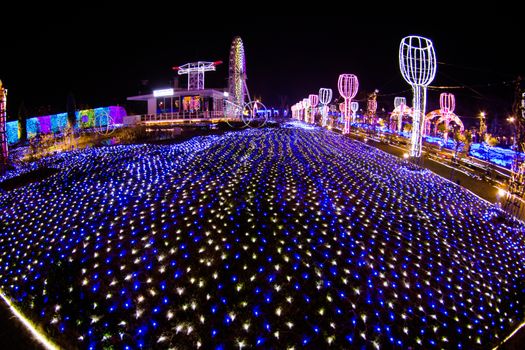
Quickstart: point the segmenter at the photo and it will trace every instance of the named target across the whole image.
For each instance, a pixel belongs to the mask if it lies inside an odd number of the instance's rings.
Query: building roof
[[[191,96],[199,95],[199,96],[219,98],[223,98],[228,97],[224,95],[225,89],[213,89],[209,89],[197,90],[188,90],[184,89],[174,90],[173,95],[171,96],[164,96],[167,97]],[[152,92],[151,94],[142,95],[127,97],[127,100],[134,101],[146,101],[155,98]]]

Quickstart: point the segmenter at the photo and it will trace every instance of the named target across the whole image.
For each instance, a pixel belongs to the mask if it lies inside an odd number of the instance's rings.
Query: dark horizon
[[[514,79],[525,71],[518,51],[520,37],[519,22],[510,17],[496,17],[480,26],[475,19],[448,26],[435,26],[424,24],[411,28],[406,21],[399,26],[392,21],[374,27],[364,20],[349,21],[344,17],[301,17],[267,16],[243,20],[239,23],[207,22],[198,29],[186,28],[192,22],[183,20],[176,29],[169,23],[150,21],[114,21],[104,26],[77,26],[67,22],[33,25],[35,30],[29,34],[18,33],[7,37],[4,54],[0,57],[0,78],[9,90],[8,115],[10,120],[15,119],[22,100],[30,111],[48,105],[51,113],[65,111],[67,95],[72,92],[76,98],[77,105],[94,107],[116,105],[132,107],[125,98],[153,89],[169,86],[176,74],[170,67],[198,60],[225,62],[206,76],[206,87],[227,87],[228,56],[232,38],[238,35],[243,39],[247,64],[248,86],[252,96],[260,97],[267,106],[289,106],[311,93],[317,93],[320,87],[331,87],[337,97],[337,78],[340,73],[352,73],[358,76],[360,84],[357,100],[365,101],[368,93],[379,89],[378,110],[391,111],[395,96],[404,96],[411,101],[411,90],[400,74],[397,57],[399,42],[406,35],[423,35],[433,40],[439,64],[436,77],[429,91],[427,111],[439,108],[439,92],[453,92],[456,96],[456,111],[468,126],[474,124],[480,111],[486,110],[489,120],[505,118],[510,111],[514,96]],[[181,76],[180,83],[184,87],[187,79]],[[140,86],[146,80],[148,86]],[[447,86],[451,89],[434,88]]]

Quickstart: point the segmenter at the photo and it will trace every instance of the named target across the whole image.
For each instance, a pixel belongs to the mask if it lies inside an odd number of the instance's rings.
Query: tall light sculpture
[[[411,142],[410,157],[420,160],[422,149],[422,137],[426,105],[426,94],[428,85],[433,81],[436,71],[436,56],[433,45],[432,40],[419,36],[407,36],[401,40],[399,51],[399,57],[400,69],[404,79],[410,84],[413,90],[413,110],[414,108]]]
[[[332,98],[332,89],[328,88],[321,88],[319,91],[319,102],[322,104],[321,109],[322,121],[321,123],[323,127],[326,127],[327,123],[328,115],[328,104],[331,102]]]
[[[341,114],[341,117],[339,119],[339,123],[344,123],[345,119],[344,120],[345,112],[345,104],[343,101],[341,104],[340,102],[338,106]]]
[[[329,128],[335,127],[334,126],[335,121],[336,123],[337,117],[337,107],[335,104],[331,104],[333,105],[330,105],[329,109],[333,117],[329,118]]]
[[[370,124],[375,124],[375,117],[377,109],[377,101],[374,99],[371,99],[367,100],[367,113],[370,119]]]
[[[404,97],[395,97],[394,102],[394,107],[399,110],[398,118],[397,123],[397,129],[398,133],[401,133],[402,129],[402,123],[404,112],[406,105],[406,98]]]
[[[352,101],[350,105],[350,107],[352,114],[352,122],[356,122],[356,113],[359,108],[359,103],[355,101]]]
[[[299,101],[298,103],[295,104],[295,119],[300,120],[300,117],[302,105]]]
[[[318,105],[319,101],[319,96],[314,94],[310,94],[309,96],[309,100],[311,109],[311,114],[310,116],[312,125],[313,124],[315,124],[315,107]]]
[[[455,98],[453,94],[449,93],[440,93],[440,108],[441,116],[443,117],[445,125],[444,142],[447,143],[448,139],[448,130],[451,116],[454,111],[455,107]]]
[[[8,160],[8,147],[6,129],[7,100],[7,90],[3,86],[0,79],[0,145],[1,149],[0,160],[0,164],[7,164]]]
[[[340,94],[344,99],[344,106],[343,110],[344,122],[343,134],[349,133],[350,129],[350,118],[349,113],[351,100],[356,96],[358,89],[359,85],[358,80],[356,76],[352,74],[340,74],[338,81],[338,90]]]
[[[522,118],[524,118],[525,120],[525,92],[523,93],[522,93],[521,110],[522,114]]]
[[[302,105],[304,112],[304,121],[307,122],[308,122],[308,109],[310,105],[310,102],[308,98],[304,98],[302,101]]]

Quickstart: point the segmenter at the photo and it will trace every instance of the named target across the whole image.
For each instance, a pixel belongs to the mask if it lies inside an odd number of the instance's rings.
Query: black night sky
[[[360,79],[359,101],[375,89],[379,90],[379,109],[391,110],[395,96],[411,97],[410,87],[401,77],[397,59],[399,43],[404,36],[413,34],[427,36],[433,40],[439,63],[436,78],[432,86],[451,86],[449,90],[430,89],[428,110],[438,108],[439,93],[446,91],[456,94],[456,113],[464,117],[467,125],[475,124],[479,110],[487,110],[489,118],[505,118],[509,112],[514,94],[513,80],[525,71],[525,63],[522,52],[523,32],[518,16],[506,14],[437,15],[412,24],[407,16],[322,16],[312,17],[260,16],[196,20],[187,15],[171,18],[153,18],[148,14],[132,16],[115,14],[105,16],[98,14],[56,19],[32,18],[7,25],[6,37],[0,57],[0,77],[9,91],[9,119],[15,119],[22,99],[31,115],[44,107],[52,113],[65,110],[67,94],[72,91],[79,106],[97,107],[119,104],[127,107],[130,114],[138,107],[127,103],[126,97],[168,86],[175,75],[170,67],[198,60],[225,61],[217,70],[206,75],[206,86],[211,87],[226,87],[229,47],[234,36],[240,35],[244,41],[247,64],[248,84],[251,94],[261,98],[267,106],[290,105],[323,87],[335,89],[339,73],[355,73]],[[180,84],[185,85],[187,80],[181,77]]]

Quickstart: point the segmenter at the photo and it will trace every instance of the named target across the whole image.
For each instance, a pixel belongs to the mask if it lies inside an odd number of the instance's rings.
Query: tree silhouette
[[[19,106],[18,111],[17,117],[18,121],[18,125],[20,134],[20,141],[25,142],[27,139],[27,130],[26,119],[28,115],[29,114],[27,109],[23,100],[22,101]]]
[[[66,105],[68,123],[70,128],[74,129],[76,125],[76,113],[75,115],[76,108],[76,104],[75,99],[72,93],[69,93],[68,97],[67,98],[67,107]]]

